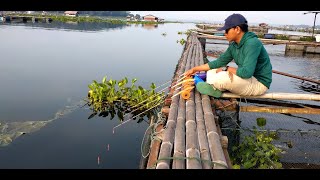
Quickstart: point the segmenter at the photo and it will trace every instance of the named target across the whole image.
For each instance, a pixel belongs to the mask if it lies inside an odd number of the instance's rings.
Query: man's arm
[[[208,64],[210,68],[210,69],[214,69],[219,68],[225,66],[234,59],[233,58],[231,51],[231,47],[229,46],[227,50],[219,56],[220,57],[213,61],[210,61]]]
[[[199,71],[206,71],[210,70],[210,68],[208,64],[209,63],[198,66],[192,68],[185,72],[185,76],[190,76],[194,74]]]

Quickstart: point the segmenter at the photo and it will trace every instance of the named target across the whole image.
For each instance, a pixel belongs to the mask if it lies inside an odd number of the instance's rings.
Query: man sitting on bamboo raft
[[[240,14],[233,14],[226,18],[224,26],[218,30],[225,30],[225,35],[230,44],[226,51],[221,56],[215,60],[203,65],[197,66],[185,72],[185,76],[191,76],[200,71],[206,71],[207,76],[206,78],[206,82],[197,83],[196,88],[200,93],[210,95],[216,97],[220,97],[223,91],[229,91],[232,93],[242,96],[255,96],[264,94],[270,87],[272,80],[272,66],[267,51],[255,33],[251,32],[248,32],[248,26],[246,18]],[[233,60],[237,63],[238,68],[226,66],[226,65]]]

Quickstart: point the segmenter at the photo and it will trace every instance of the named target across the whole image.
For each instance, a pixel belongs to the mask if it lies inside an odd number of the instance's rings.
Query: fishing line
[[[149,99],[145,99],[145,100],[137,104],[130,108],[135,108],[136,107],[142,103],[148,100]],[[171,86],[168,86],[159,91],[157,93],[163,92],[165,90]],[[182,78],[178,79],[177,82],[184,78],[183,76]],[[172,88],[178,85],[179,85],[179,83],[171,87]],[[150,98],[155,96],[158,94],[155,94],[150,97]],[[168,81],[169,82],[172,80]]]
[[[125,121],[124,121],[118,125],[113,128],[113,135],[114,133],[115,128],[116,128],[132,120],[136,117],[147,112],[148,111],[158,106],[165,101],[162,101],[160,102],[148,109],[142,112],[137,115],[132,117]],[[172,98],[180,94],[186,90],[181,90],[183,91],[181,91],[177,93],[170,98]],[[191,89],[189,90],[191,90],[195,87],[193,86],[194,87],[189,87],[187,90]],[[164,96],[165,98],[165,95],[163,95],[161,99],[159,100],[163,99]],[[176,89],[179,89],[183,86],[181,86]]]
[[[137,109],[135,109],[128,113],[124,115],[124,117],[141,108],[142,107],[146,106],[147,104],[144,105],[140,107],[137,106],[139,105],[147,101],[149,99],[147,98],[141,102],[137,104],[130,108],[133,108],[131,109],[135,108]],[[172,88],[173,88],[185,82],[193,81],[193,79],[188,79],[183,81],[182,81],[178,83],[171,87]],[[159,94],[155,94],[150,97],[148,98],[152,98],[158,95]],[[169,87],[169,86],[165,88],[158,92],[159,93],[163,91],[167,88]],[[182,88],[180,87],[178,88],[176,89],[178,89]],[[151,101],[150,103],[154,101],[156,100]],[[164,96],[166,95],[163,95],[160,97]],[[139,107],[137,108],[135,107]]]

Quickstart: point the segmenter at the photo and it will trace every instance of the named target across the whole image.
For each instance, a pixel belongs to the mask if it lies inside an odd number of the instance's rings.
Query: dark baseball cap
[[[224,30],[237,26],[241,24],[246,24],[247,22],[246,18],[240,14],[233,14],[231,15],[225,19],[225,23],[224,26],[218,29],[220,31]]]

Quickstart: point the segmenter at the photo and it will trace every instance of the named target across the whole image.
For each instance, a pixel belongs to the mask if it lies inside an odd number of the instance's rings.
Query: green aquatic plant
[[[275,37],[275,39],[285,40],[289,40],[289,36],[287,35],[276,34]]]
[[[193,30],[191,29],[190,29],[186,31],[185,34],[189,36]]]
[[[300,41],[307,41],[312,42],[316,41],[316,38],[314,37],[300,37]]]
[[[179,44],[184,45],[186,42],[186,40],[182,38],[183,39],[177,40],[177,43],[181,43]]]
[[[232,148],[231,159],[233,163],[233,168],[238,169],[242,168],[247,169],[279,169],[283,167],[281,163],[279,154],[283,151],[276,147],[271,142],[277,138],[276,132],[270,132],[264,129],[264,127],[266,124],[266,118],[257,118],[256,122],[260,130],[258,130],[254,125],[253,135],[246,136],[241,144]]]
[[[189,36],[193,30],[191,29],[188,30],[184,32],[182,31],[178,31],[178,34],[181,35],[185,34],[185,35]]]
[[[146,115],[149,116],[155,111],[154,107],[155,108],[161,104],[164,93],[159,93],[155,92],[156,86],[154,83],[151,83],[149,90],[145,89],[141,86],[137,86],[134,84],[138,81],[135,78],[131,80],[131,85],[128,85],[128,78],[125,78],[119,81],[111,79],[107,80],[107,76],[103,77],[101,84],[95,80],[90,84],[88,85],[89,89],[88,94],[88,105],[92,108],[93,112],[89,117],[89,119],[97,115],[105,117],[110,115],[112,120],[116,114],[122,122],[124,119],[124,113],[131,113],[133,117],[139,114],[143,117],[144,113],[142,112],[146,112]]]
[[[37,131],[46,125],[47,123],[52,122],[52,120],[48,120],[46,121],[36,121],[16,122],[0,122],[0,147],[6,146],[13,142],[15,139],[25,134],[30,133]]]

